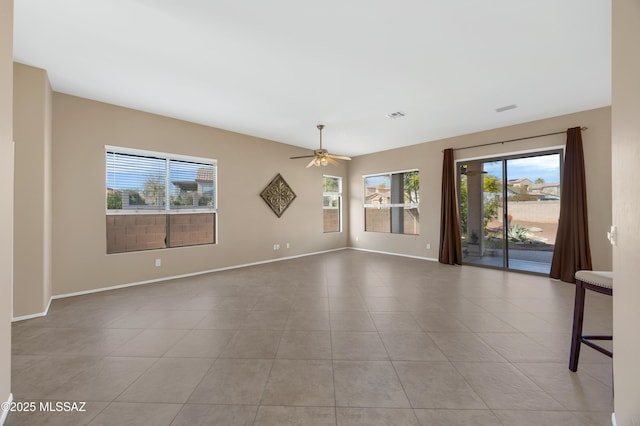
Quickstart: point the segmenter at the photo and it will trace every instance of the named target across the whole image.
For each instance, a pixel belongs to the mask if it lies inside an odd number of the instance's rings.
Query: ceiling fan
[[[481,170],[468,170],[467,165],[463,165],[461,168],[461,172],[459,172],[463,175],[470,176],[476,176],[484,174],[487,174],[487,171]]]
[[[306,168],[313,166],[319,167],[320,166],[325,166],[331,164],[335,166],[339,166],[339,163],[335,160],[351,160],[351,158],[346,156],[331,154],[325,149],[322,148],[322,132],[324,125],[320,124],[316,126],[318,127],[320,134],[320,148],[315,150],[313,155],[298,156],[294,157],[290,157],[290,159],[313,158],[307,165]]]

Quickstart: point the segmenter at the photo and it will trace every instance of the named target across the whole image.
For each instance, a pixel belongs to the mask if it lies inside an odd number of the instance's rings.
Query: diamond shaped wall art
[[[296,195],[279,173],[263,190],[260,195],[278,217],[280,217],[296,197]]]

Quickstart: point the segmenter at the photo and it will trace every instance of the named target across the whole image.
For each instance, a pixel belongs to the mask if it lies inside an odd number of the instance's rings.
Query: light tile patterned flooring
[[[571,373],[567,368],[575,286],[541,277],[466,266],[456,267],[421,260],[350,250],[341,251],[54,301],[48,316],[13,324],[12,390],[16,401],[87,401],[86,413],[10,413],[6,424],[177,425],[538,425],[608,425],[613,409],[611,360],[583,345],[578,373]],[[585,332],[604,333],[611,332],[611,298],[588,292]]]

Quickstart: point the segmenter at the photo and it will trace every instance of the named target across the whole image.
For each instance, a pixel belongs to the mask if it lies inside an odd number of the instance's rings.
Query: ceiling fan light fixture
[[[320,166],[327,166],[329,163],[335,166],[339,166],[339,163],[335,160],[351,160],[351,158],[346,156],[332,154],[322,147],[322,132],[324,125],[318,123],[317,127],[319,131],[320,141],[320,145],[319,149],[314,150],[313,155],[306,155],[302,156],[290,157],[291,159],[308,158],[312,158],[312,160],[307,164],[306,168],[313,166],[319,167]]]

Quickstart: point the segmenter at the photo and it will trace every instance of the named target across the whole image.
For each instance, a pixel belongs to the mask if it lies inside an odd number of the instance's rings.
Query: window
[[[462,263],[545,274],[549,274],[554,250],[560,212],[560,193],[563,158],[563,152],[560,148],[546,151],[520,153],[474,160],[457,160],[461,239],[463,255]]]
[[[365,193],[364,197],[365,219],[365,231],[419,235],[419,174],[418,170],[364,176]]]
[[[341,232],[341,215],[342,193],[342,177],[327,176],[323,176],[323,232],[327,233],[332,232]]]
[[[217,206],[216,199],[216,160],[188,157],[122,148],[106,147],[106,184],[107,254],[174,247],[180,247],[215,243]]]

